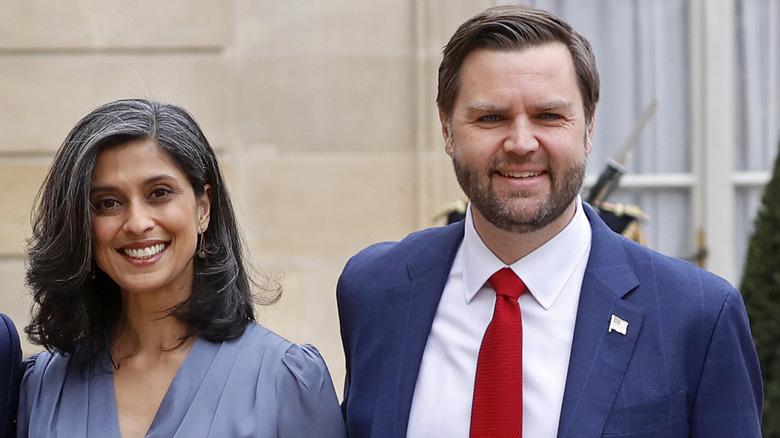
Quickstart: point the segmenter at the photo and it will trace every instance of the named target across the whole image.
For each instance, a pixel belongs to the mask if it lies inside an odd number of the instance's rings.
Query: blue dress
[[[199,338],[182,364],[163,399],[146,437],[211,437],[216,438],[237,437],[346,437],[345,426],[330,376],[323,360],[315,348],[308,345],[293,344],[257,324],[250,323],[242,336],[232,342],[212,343]],[[26,361],[19,404],[17,437],[120,437],[110,357],[107,350],[91,361],[77,353],[70,356],[49,352],[40,353]]]

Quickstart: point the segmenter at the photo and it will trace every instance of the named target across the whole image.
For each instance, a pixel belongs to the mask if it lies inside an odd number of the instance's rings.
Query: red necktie
[[[522,438],[522,318],[517,298],[528,289],[510,268],[503,268],[494,274],[488,281],[497,294],[493,318],[485,333],[479,353],[476,375],[471,420],[471,438]]]

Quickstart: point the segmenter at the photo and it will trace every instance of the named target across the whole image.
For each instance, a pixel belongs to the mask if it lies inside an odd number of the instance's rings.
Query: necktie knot
[[[509,268],[503,268],[491,276],[488,282],[494,290],[496,294],[516,299],[527,290],[527,288],[522,280]]]

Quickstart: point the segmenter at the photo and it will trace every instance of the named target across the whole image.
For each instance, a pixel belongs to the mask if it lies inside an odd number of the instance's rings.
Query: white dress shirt
[[[425,348],[413,398],[407,432],[410,438],[446,437],[451,438],[468,438],[477,359],[483,336],[492,317],[496,296],[486,280],[505,265],[488,248],[476,233],[469,204],[466,217],[464,238],[457,252],[442,295]],[[529,290],[519,298],[523,329],[523,438],[555,437],[557,433],[581,286],[591,246],[591,229],[578,197],[574,218],[562,231],[541,247],[509,266],[525,283]]]

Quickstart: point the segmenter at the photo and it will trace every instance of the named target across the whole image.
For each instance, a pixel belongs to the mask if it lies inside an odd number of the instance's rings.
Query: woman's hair
[[[90,200],[91,177],[97,156],[103,149],[137,139],[151,139],[173,159],[189,180],[197,197],[205,194],[205,185],[210,185],[211,206],[209,227],[202,236],[207,254],[205,258],[194,257],[193,289],[189,299],[169,310],[171,314],[189,327],[188,336],[196,334],[209,341],[218,342],[233,339],[241,335],[248,322],[254,319],[251,279],[244,266],[242,242],[230,198],[214,152],[197,123],[188,112],[176,106],[138,99],[112,101],[97,108],[81,119],[71,131],[58,151],[44,183],[38,193],[32,217],[32,235],[27,241],[28,261],[26,281],[33,293],[33,316],[25,331],[32,341],[49,349],[55,348],[65,352],[73,352],[82,341],[101,344],[110,342],[122,312],[122,301],[117,284],[94,263]],[[270,290],[274,295],[269,301],[278,298],[279,289]]]
[[[527,48],[553,43],[563,43],[571,54],[583,103],[586,122],[590,122],[594,113],[599,99],[600,87],[599,75],[594,54],[588,41],[568,24],[557,17],[545,11],[521,6],[507,5],[490,8],[476,15],[461,25],[453,35],[443,50],[443,58],[439,67],[437,103],[447,121],[451,119],[460,88],[460,72],[462,64],[467,55],[478,48],[497,51],[521,51]]]

